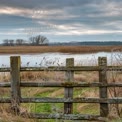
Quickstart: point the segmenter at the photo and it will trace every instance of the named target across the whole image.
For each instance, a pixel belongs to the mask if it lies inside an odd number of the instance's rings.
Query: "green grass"
[[[30,112],[37,113],[45,113],[49,114],[53,113],[54,114],[59,113],[63,113],[64,105],[63,103],[22,103],[21,106]],[[21,94],[22,92],[22,97],[35,97],[39,98],[44,97],[49,97],[62,98],[64,97],[64,93],[61,92],[63,92],[62,88],[44,88],[41,87],[37,88],[22,88]],[[100,113],[99,109],[99,105],[97,104],[92,103],[90,104],[86,103],[88,104],[78,103],[74,103],[73,106],[73,113],[76,114],[87,114],[98,115]],[[79,87],[81,88],[74,88],[73,95],[74,99],[76,97],[94,97],[94,95],[98,94],[99,90],[99,88],[85,88]],[[57,121],[56,119],[52,120],[51,119],[49,120],[45,119],[47,120],[36,120],[33,122],[62,122],[59,120]],[[122,122],[122,119],[114,120],[113,119],[109,122]],[[90,78],[93,76],[88,74],[87,73],[87,77]],[[4,97],[6,96],[8,92],[6,93],[5,91],[4,96]],[[78,122],[88,122],[86,121],[75,121]],[[63,121],[66,122],[75,122],[73,121]],[[79,73],[80,77],[82,74]],[[79,72],[75,73],[78,74],[78,73]],[[78,76],[77,78],[79,78]]]
[[[34,104],[30,104],[29,107],[29,108],[31,112],[42,113],[42,112],[47,113],[51,113],[55,111],[52,110],[54,106],[59,110],[57,111],[63,112],[63,103],[32,103]],[[98,108],[99,107],[91,104],[86,104],[84,107],[84,104],[80,103],[74,103],[73,106],[74,110],[73,110],[75,114],[83,113],[83,114],[87,113],[92,114],[97,114],[99,113]],[[58,89],[59,91],[59,88],[57,88],[41,93],[39,92],[34,95],[33,97],[50,97],[52,93],[57,92]],[[81,98],[83,94],[89,91],[90,92],[94,89],[87,88],[83,89],[81,88],[77,88],[79,89],[74,89],[74,91],[73,96],[75,97],[79,97],[77,96],[82,95],[80,96]],[[55,96],[55,97],[59,98],[63,98],[64,96],[64,94],[59,94],[61,95]],[[77,110],[79,105],[81,106],[83,105],[81,112]],[[27,104],[24,106],[28,108],[28,104]],[[25,93],[25,90],[24,91]]]
[[[116,120],[112,120],[109,122],[122,122],[122,119],[114,119]]]

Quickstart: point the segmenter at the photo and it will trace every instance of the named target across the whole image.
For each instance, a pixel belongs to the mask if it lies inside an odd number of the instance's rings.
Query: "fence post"
[[[64,112],[65,114],[69,114],[73,113],[73,103],[64,103]],[[68,82],[72,82],[74,79],[74,71],[66,71],[66,81]],[[65,88],[65,93],[64,97],[67,98],[73,98],[73,88],[71,87],[69,88]],[[74,66],[74,58],[68,58],[70,59],[66,59],[66,66],[67,68],[70,67]]]
[[[16,113],[14,114],[18,114],[20,111],[19,106],[20,108],[20,100],[21,96],[20,87],[20,56],[13,56],[11,57],[10,58],[10,66],[11,80],[11,109]]]
[[[99,72],[99,82],[102,83],[107,83],[107,73],[106,69],[107,63],[107,58],[105,57],[100,57],[98,58],[98,62],[99,66],[103,69],[100,71]],[[109,113],[109,110],[108,103],[100,103],[100,115],[103,117],[107,117]],[[100,98],[108,98],[107,91],[107,87],[101,87],[99,88]]]

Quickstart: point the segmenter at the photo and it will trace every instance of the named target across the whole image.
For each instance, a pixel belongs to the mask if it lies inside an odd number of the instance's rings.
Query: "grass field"
[[[22,72],[21,75],[21,81],[27,81],[27,82],[31,81],[36,82],[36,81],[41,82],[48,82],[52,81],[53,82],[58,81],[63,82],[65,79],[65,73],[61,72],[49,72],[45,71],[43,72]],[[22,88],[21,94],[22,92],[22,97],[50,97],[59,98],[64,97],[64,88]],[[62,103],[58,104],[50,103],[32,103],[28,104],[21,104],[21,110],[24,111],[28,112],[45,113],[58,113],[63,112],[63,105]],[[7,122],[8,119],[11,119],[11,122],[25,122],[23,121],[30,122],[63,122],[60,120],[41,120],[25,119],[25,120],[19,116],[15,117],[8,112],[9,110],[10,112],[8,105],[4,104],[3,103],[1,109],[0,107],[0,112],[2,117],[0,117],[4,119],[4,121],[0,121],[3,122]],[[76,103],[78,104],[74,104],[74,110],[73,110],[75,114],[99,114],[99,104],[86,104]],[[75,82],[98,82],[99,78],[98,76],[98,72],[75,72],[74,77]],[[98,97],[99,95],[99,89],[97,88],[74,88],[74,92],[73,96],[76,97]],[[1,73],[0,76],[0,81],[2,81],[6,82],[10,81],[10,77],[9,73]],[[10,96],[10,89],[4,88],[2,89],[0,89],[0,95],[5,97],[6,96]],[[111,112],[112,116],[109,117],[112,119],[111,122],[121,122],[121,120],[116,120],[115,117],[116,119],[115,111],[112,110]],[[108,72],[108,82],[112,82],[113,78],[113,74],[110,72]],[[119,72],[117,75],[116,73],[116,81],[122,81],[122,76]],[[122,89],[117,89],[117,92],[118,96],[122,96]],[[112,89],[110,89],[109,92],[110,92],[109,97],[112,97]],[[4,115],[7,120],[5,121],[4,117]],[[85,121],[79,121],[82,122],[87,122]],[[122,107],[122,106],[120,106],[120,110]],[[65,122],[69,122],[69,121],[65,121]],[[72,121],[70,121],[70,122],[74,122]]]
[[[98,52],[103,51],[110,52],[117,49],[122,49],[122,46],[30,46],[24,47],[26,46],[19,46],[11,47],[5,46],[7,47],[0,47],[0,54],[17,54],[38,53],[56,52],[67,53],[85,53]],[[21,75],[21,81],[25,81],[29,82],[30,81],[36,82],[37,81],[44,82],[48,82],[52,81],[53,82],[58,81],[62,82],[65,81],[65,73],[61,72],[49,72],[43,71],[45,72],[22,72]],[[22,88],[22,97],[57,97],[59,98],[64,97],[64,88]],[[21,104],[21,110],[25,112],[53,113],[57,114],[58,113],[63,112],[63,104],[45,103],[37,103],[33,104],[29,103],[31,104]],[[10,105],[8,104],[1,104],[0,111],[0,122],[9,122],[7,121],[14,122],[64,122],[74,122],[72,121],[52,120],[44,120],[26,119],[19,116],[15,116],[10,113]],[[76,114],[80,113],[81,114],[99,114],[99,105],[97,104],[82,104],[76,103],[78,104],[74,104],[74,113]],[[75,82],[98,82],[99,78],[98,76],[98,72],[75,72],[74,77]],[[99,95],[99,89],[97,88],[74,88],[74,91],[73,96],[76,97],[98,97]],[[114,74],[108,72],[108,82],[112,82],[113,80],[118,81],[122,81],[122,73],[120,72],[118,73],[114,72]],[[116,115],[114,109],[111,109],[111,114],[109,117],[111,122],[122,122],[122,119],[121,119],[117,116]],[[4,72],[0,73],[0,82],[6,82],[10,81],[10,73],[9,73]],[[9,96],[10,98],[10,89],[6,88],[1,88],[0,91],[0,95],[1,97],[5,97]],[[116,93],[120,98],[122,95],[122,89],[118,88],[116,89]],[[114,89],[109,89],[108,92],[110,98],[114,95],[113,90]],[[121,116],[122,117],[122,106],[119,106]],[[87,122],[85,121],[75,121],[78,122]]]
[[[25,54],[30,53],[43,53],[54,52],[69,53],[84,53],[99,52],[103,51],[108,52],[110,52],[117,49],[122,49],[122,46],[1,46],[0,49],[0,54],[23,54],[27,53]]]

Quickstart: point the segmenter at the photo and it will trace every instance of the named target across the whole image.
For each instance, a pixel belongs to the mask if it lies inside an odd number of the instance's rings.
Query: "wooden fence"
[[[9,98],[0,98],[0,103],[11,103],[11,107],[14,112],[18,114],[19,114],[20,110],[20,103],[64,103],[64,113],[60,114],[44,114],[28,113],[28,117],[30,118],[45,119],[55,119],[76,120],[99,120],[103,121],[108,115],[109,113],[109,109],[108,105],[111,104],[122,104],[122,98],[117,98],[119,97],[113,98],[108,98],[107,89],[109,87],[122,87],[122,83],[121,82],[113,83],[108,83],[107,80],[107,71],[122,71],[122,66],[107,66],[107,58],[105,57],[99,57],[98,60],[98,66],[74,66],[74,58],[66,59],[66,66],[54,66],[46,68],[36,67],[21,67],[20,64],[20,57],[18,56],[13,56],[11,57],[10,58],[10,68],[0,68],[0,72],[10,72],[11,78],[11,82],[6,82],[0,83],[0,87],[11,87],[11,97]],[[67,81],[62,83],[58,82],[54,83],[55,82],[49,82],[44,83],[38,82],[21,82],[20,79],[20,72],[24,72],[27,71],[62,71],[66,72]],[[64,94],[64,98],[52,98],[48,97],[42,98],[43,97],[37,98],[22,98],[21,95],[21,87],[64,87],[65,91]],[[100,115],[91,115],[73,114],[73,103],[99,103],[100,105]],[[99,98],[73,98],[73,88],[76,87],[99,87]],[[74,71],[98,71],[99,73],[99,82],[88,83],[80,82],[74,82]]]

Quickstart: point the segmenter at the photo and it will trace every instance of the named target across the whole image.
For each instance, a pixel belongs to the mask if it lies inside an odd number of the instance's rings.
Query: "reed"
[[[63,82],[65,79],[65,73],[61,72],[53,72],[49,71],[39,72],[35,72],[31,71],[33,72],[22,72],[21,75],[21,81],[34,81],[32,82],[39,81],[45,81],[47,82],[54,81],[58,82],[59,81]],[[34,91],[33,88],[29,88],[27,89],[23,88],[22,91],[22,95],[27,97],[34,96],[45,97],[49,96],[54,97],[63,97],[63,95],[64,89],[58,88],[60,89],[54,88],[36,88]],[[74,80],[77,82],[98,82],[98,73],[96,72],[75,72],[74,75]],[[38,121],[36,120],[24,119],[19,116],[13,116],[9,111],[9,110],[4,109],[7,107],[3,107],[3,111],[1,107],[0,115],[1,114],[0,119],[1,117],[1,121],[6,122],[9,120],[13,121],[14,122],[18,121],[19,122],[25,122],[23,121],[31,122]],[[98,97],[99,95],[99,90],[98,88],[92,89],[88,88],[81,89],[83,88],[76,88],[78,89],[74,89],[74,97]],[[83,104],[76,104],[74,108],[75,108],[74,112],[82,113],[82,111],[85,115],[87,113],[91,113],[95,114],[99,112],[100,111],[93,111],[99,107],[99,106],[95,104]],[[32,107],[31,103],[28,107],[28,105],[23,105],[25,106],[21,108],[21,110],[26,112],[26,110],[28,110],[36,112],[41,112],[46,109],[47,109],[48,112],[53,111],[49,108],[52,108],[51,104],[49,104],[45,103],[41,105],[37,104],[32,105],[35,107]],[[108,72],[108,82],[113,82],[114,79],[116,81],[114,82],[121,81],[122,81],[122,77],[121,72],[111,72],[113,73]],[[6,82],[10,81],[10,74],[8,73],[1,73],[0,76],[0,80]],[[121,92],[122,93],[121,89],[116,89],[116,93],[121,97],[122,96]],[[114,97],[114,90],[112,91],[110,91],[109,94],[110,97]],[[57,107],[56,105],[56,109],[60,109],[60,111],[64,111],[63,110],[59,108],[63,108],[62,105],[58,105]],[[4,88],[3,91],[0,91],[1,95],[1,96],[5,94],[7,92]],[[37,122],[47,122],[49,121],[47,120],[40,120]],[[114,115],[113,115],[109,117],[113,119],[115,116],[115,112]],[[53,122],[57,120],[50,120],[49,122]],[[119,106],[121,110],[122,110],[122,106]],[[122,116],[122,111],[120,112],[121,116]],[[113,110],[113,109],[114,108],[110,109]],[[37,108],[39,109],[34,109]],[[56,112],[58,112],[57,110]],[[117,122],[117,120],[115,121]],[[5,118],[7,119],[4,119]]]
[[[122,49],[122,46],[1,46],[0,49],[0,54],[23,54],[27,53],[25,54],[32,53],[52,53],[56,52],[65,53],[92,53],[104,51],[106,52],[110,52],[115,49]]]

